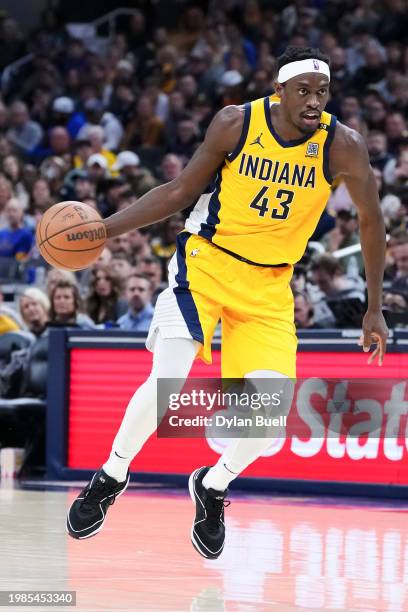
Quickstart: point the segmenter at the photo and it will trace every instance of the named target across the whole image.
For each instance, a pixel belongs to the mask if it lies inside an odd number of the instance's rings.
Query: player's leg
[[[252,463],[264,453],[273,443],[275,439],[283,434],[280,426],[254,426],[245,430],[245,437],[232,439],[216,464],[208,470],[203,479],[203,486],[220,491],[227,489],[230,483]],[[271,370],[259,370],[248,373],[245,377],[249,384],[243,388],[243,392],[266,398],[271,398],[279,396],[279,405],[266,405],[256,411],[256,416],[264,416],[268,418],[276,418],[282,416],[288,416],[292,402],[295,382],[283,373]]]
[[[195,500],[198,507],[201,501],[206,506],[206,514],[202,511],[194,523],[191,535],[193,545],[200,554],[208,558],[217,558],[223,550],[225,539],[224,506],[229,484],[233,480],[254,461],[261,456],[282,432],[274,427],[254,427],[244,432],[247,437],[232,439],[216,464],[212,467],[201,467],[191,474],[189,482],[190,493]],[[256,393],[257,397],[274,397],[278,392],[283,399],[277,409],[262,411],[264,415],[272,418],[289,412],[293,394],[294,382],[280,372],[269,370],[259,370],[249,373],[246,377],[248,384],[243,386],[242,392],[250,394]]]
[[[169,264],[169,286],[158,298],[146,345],[154,354],[152,373],[148,379],[136,392],[129,404],[122,424],[114,441],[112,451],[109,458],[71,507],[68,515],[67,530],[75,538],[88,537],[101,530],[108,506],[126,489],[129,480],[128,465],[157,426],[157,414],[162,414],[167,406],[163,394],[163,406],[157,405],[157,378],[165,378],[170,380],[173,387],[169,392],[179,392],[198,351],[205,360],[211,359],[211,339],[219,317],[219,306],[211,297],[214,293],[211,276],[208,271],[216,268],[207,251],[212,248],[207,241],[200,242],[199,238],[183,232],[178,238],[177,252]],[[196,242],[200,243],[197,250]]]
[[[83,539],[96,534],[101,530],[109,507],[126,489],[129,481],[129,466],[130,462],[157,427],[157,378],[171,378],[172,392],[179,392],[196,356],[199,345],[195,340],[184,338],[164,338],[158,330],[154,348],[152,372],[145,383],[138,388],[128,405],[124,418],[114,441],[111,455],[101,470],[95,473],[91,481],[72,504],[67,517],[67,531],[75,539]]]
[[[139,387],[129,402],[125,415],[113,443],[109,459],[102,468],[109,476],[123,482],[127,476],[129,464],[150,436],[157,428],[158,415],[163,414],[168,405],[167,394],[157,398],[157,379],[169,379],[168,386],[171,393],[178,393],[189,373],[199,347],[199,343],[193,340],[184,338],[175,338],[169,339],[163,338],[159,329],[154,351],[152,371],[145,383]],[[157,404],[159,399],[163,405]]]
[[[222,346],[222,376],[228,379],[246,378],[252,392],[273,394],[282,389],[287,404],[279,408],[281,414],[286,414],[289,408],[295,374],[296,348],[297,344],[293,321],[293,298],[289,285],[291,269],[266,269],[235,262],[235,272],[231,269],[225,305],[222,318],[223,341]],[[192,534],[192,543],[199,553],[208,558],[217,558],[222,551],[225,537],[224,514],[224,502],[229,483],[272,444],[277,431],[273,429],[269,431],[246,432],[248,437],[232,440],[225,452],[215,466],[199,468],[190,476],[190,489],[196,500],[197,515]],[[207,517],[200,511],[205,500]]]

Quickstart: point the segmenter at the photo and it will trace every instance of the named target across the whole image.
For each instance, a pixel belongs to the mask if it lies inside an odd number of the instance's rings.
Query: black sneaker
[[[109,476],[102,469],[95,473],[91,481],[81,492],[68,511],[66,528],[69,535],[76,539],[82,539],[90,537],[97,533],[102,529],[108,508],[126,489],[129,483],[130,474],[128,470],[126,481],[120,482]]]
[[[189,489],[192,500],[196,507],[196,513],[191,532],[191,539],[194,547],[204,558],[214,559],[218,558],[222,551],[224,546],[225,537],[224,508],[231,503],[224,500],[229,490],[221,491],[217,491],[213,489],[205,489],[201,482],[210,468],[208,467],[202,467],[193,472],[190,476],[189,481]]]

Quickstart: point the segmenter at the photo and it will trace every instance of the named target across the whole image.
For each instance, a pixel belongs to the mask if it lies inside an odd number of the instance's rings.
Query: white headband
[[[326,75],[330,82],[330,70],[327,63],[316,59],[304,59],[306,60],[295,61],[285,65],[280,68],[277,79],[279,83],[283,83],[294,77],[307,73],[318,73]]]

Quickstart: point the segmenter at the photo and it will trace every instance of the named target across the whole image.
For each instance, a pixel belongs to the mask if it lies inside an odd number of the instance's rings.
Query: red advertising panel
[[[323,378],[363,378],[382,379],[381,392],[374,397],[363,398],[381,417],[382,434],[373,437],[349,435],[346,428],[338,435],[329,434],[328,422],[317,423],[307,428],[304,435],[290,431],[275,440],[260,459],[246,469],[245,476],[361,483],[395,484],[408,485],[408,471],[404,469],[408,451],[407,415],[408,411],[408,389],[403,377],[408,370],[408,354],[388,354],[383,367],[367,366],[367,355],[362,353],[331,353],[306,352],[298,354],[298,378],[318,377]],[[146,379],[151,367],[151,354],[145,350],[73,348],[71,353],[69,396],[68,447],[68,467],[93,469],[105,462],[128,401],[137,387]],[[197,466],[214,464],[229,439],[174,439],[159,438],[154,433],[130,467],[133,471],[181,474],[187,474]],[[210,367],[198,362],[193,366],[191,377],[219,377],[220,353],[214,350],[214,362]],[[388,436],[391,425],[394,433]],[[398,407],[392,412],[390,407]]]

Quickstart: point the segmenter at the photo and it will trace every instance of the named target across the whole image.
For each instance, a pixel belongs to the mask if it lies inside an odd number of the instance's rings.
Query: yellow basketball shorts
[[[185,337],[194,339],[202,344],[197,356],[211,364],[211,342],[217,323],[221,320],[222,339],[221,344],[222,378],[240,378],[256,370],[274,370],[292,378],[296,377],[296,359],[297,339],[295,333],[293,295],[290,286],[293,266],[279,268],[255,266],[241,261],[226,253],[202,237],[183,231],[178,237],[176,252],[169,264],[169,287],[159,295],[146,344],[148,349],[153,350],[155,334],[158,329],[164,338]]]

